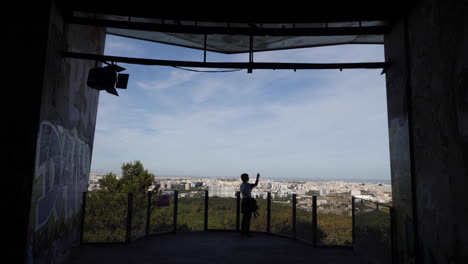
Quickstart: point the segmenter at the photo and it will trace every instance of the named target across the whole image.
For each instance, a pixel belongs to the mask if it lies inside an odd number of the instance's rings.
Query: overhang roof
[[[365,2],[355,3],[337,6],[337,1],[317,4],[310,6],[305,9],[298,6],[277,6],[273,5],[259,9],[240,6],[206,7],[206,9],[174,8],[153,7],[149,1],[84,1],[63,5],[68,23],[84,24],[107,27],[107,33],[121,36],[198,49],[228,54],[250,52],[345,44],[383,44],[383,35],[389,31],[391,21],[404,11],[399,1],[392,2],[391,8],[380,3],[369,4]]]

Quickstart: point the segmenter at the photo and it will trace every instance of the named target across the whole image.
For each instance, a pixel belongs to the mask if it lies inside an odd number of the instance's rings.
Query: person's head
[[[249,181],[249,177],[247,173],[243,173],[241,176],[241,180],[244,182],[248,182]]]

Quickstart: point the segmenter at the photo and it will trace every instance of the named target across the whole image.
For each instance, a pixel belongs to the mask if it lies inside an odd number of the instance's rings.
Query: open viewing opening
[[[385,83],[381,70],[285,70],[255,70],[253,74],[246,74],[245,70],[233,73],[196,73],[170,67],[146,66],[121,64],[130,75],[128,90],[119,90],[121,97],[115,97],[102,93],[100,98],[92,166],[92,172],[103,173],[113,171],[118,174],[123,162],[139,160],[150,170],[159,176],[238,178],[242,172],[254,173],[261,172],[266,178],[308,180],[372,180],[386,184],[390,181]],[[383,61],[383,45],[348,45],[283,51],[255,53],[255,62],[332,62]],[[106,41],[106,55],[184,60],[203,60],[203,52],[195,50],[117,37],[109,35]],[[222,55],[208,52],[208,61],[246,61],[249,54],[233,55]]]
[[[259,203],[259,217],[252,220],[251,230],[289,236],[324,245],[349,245],[353,244],[352,225],[353,209],[352,196],[390,205],[391,198],[385,77],[379,69],[316,70],[255,70],[249,75],[246,69],[232,72],[201,73],[172,67],[120,64],[130,75],[127,90],[119,90],[120,98],[103,92],[100,96],[89,188],[92,202],[103,201],[102,197],[93,199],[104,188],[111,188],[115,192],[126,193],[136,179],[129,180],[129,171],[144,168],[155,175],[150,188],[158,194],[151,198],[150,233],[170,231],[237,230],[239,225],[236,193],[241,183],[240,174],[248,173],[253,184],[257,173],[261,174],[259,184],[252,193]],[[314,48],[255,53],[254,62],[336,63],[384,61],[383,45],[345,45]],[[202,51],[107,35],[105,55],[171,60],[204,61]],[[131,234],[135,237],[145,233],[146,196],[143,189],[140,194],[132,194],[133,215],[142,219],[131,222],[137,226]],[[247,62],[249,54],[225,55],[207,52],[207,62]],[[125,210],[121,210],[121,235],[110,240],[125,240]],[[126,195],[119,197],[106,198],[126,203]],[[389,212],[385,211],[384,221],[389,221]],[[90,241],[108,238],[88,237]]]

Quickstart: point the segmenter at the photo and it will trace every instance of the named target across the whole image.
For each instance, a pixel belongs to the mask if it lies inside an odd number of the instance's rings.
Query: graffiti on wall
[[[40,126],[36,157],[35,180],[39,187],[39,195],[35,204],[34,231],[41,229],[49,220],[55,221],[63,217],[65,221],[78,213],[80,209],[82,193],[87,189],[91,153],[88,144],[78,137],[76,130],[71,131],[47,121],[43,121]]]

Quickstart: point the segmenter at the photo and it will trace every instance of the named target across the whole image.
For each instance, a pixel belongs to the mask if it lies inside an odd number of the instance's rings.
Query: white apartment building
[[[214,196],[221,197],[235,197],[236,189],[232,186],[213,185],[212,185],[210,186],[209,187],[209,191],[208,193],[209,197],[216,197]]]

